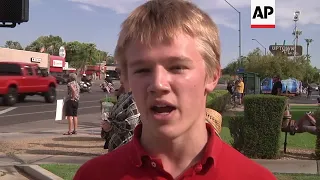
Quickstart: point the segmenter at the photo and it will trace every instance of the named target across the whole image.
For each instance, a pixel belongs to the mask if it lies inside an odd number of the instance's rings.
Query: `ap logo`
[[[251,0],[251,28],[275,28],[275,0]]]

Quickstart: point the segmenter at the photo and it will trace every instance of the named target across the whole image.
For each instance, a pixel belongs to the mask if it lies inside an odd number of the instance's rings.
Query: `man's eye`
[[[177,72],[181,72],[187,69],[187,67],[183,66],[179,66],[181,65],[177,66],[174,66],[170,68],[172,71]]]
[[[139,73],[145,73],[150,71],[150,70],[146,68],[141,68],[143,69],[139,69],[133,72],[136,74]]]

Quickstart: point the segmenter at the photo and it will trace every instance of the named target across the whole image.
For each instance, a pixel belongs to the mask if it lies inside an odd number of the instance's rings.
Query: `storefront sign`
[[[63,67],[63,62],[60,60],[52,60],[52,66],[55,67]]]
[[[41,63],[41,58],[37,58],[33,57],[31,58],[31,62],[37,63]]]

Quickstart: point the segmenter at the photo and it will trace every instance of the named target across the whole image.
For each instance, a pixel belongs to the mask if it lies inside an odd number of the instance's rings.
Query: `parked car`
[[[27,96],[40,95],[44,97],[45,102],[50,103],[55,102],[56,98],[56,88],[57,86],[55,77],[49,75],[48,72],[40,68],[37,64],[16,62],[0,62],[0,98],[2,96],[4,105],[12,106],[18,102],[24,101]]]
[[[63,85],[61,84],[67,84],[69,81],[67,77],[63,76],[54,76],[56,79],[57,84]]]
[[[319,89],[318,90],[318,85],[314,83],[310,84],[310,86],[311,86],[313,91],[318,91]]]
[[[115,70],[108,70],[107,69],[106,74],[110,76],[108,77],[112,80],[119,80],[120,78],[118,72]]]

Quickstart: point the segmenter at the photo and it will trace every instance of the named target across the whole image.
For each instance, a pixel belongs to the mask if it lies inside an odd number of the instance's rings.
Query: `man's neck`
[[[163,137],[154,137],[148,133],[144,133],[144,130],[142,130],[141,143],[147,152],[151,155],[161,159],[163,164],[164,169],[171,174],[174,178],[180,175],[184,171],[188,168],[192,166],[202,158],[204,149],[208,140],[208,133],[206,127],[205,118],[203,114],[203,121],[197,121],[184,135],[174,139],[170,139]]]

